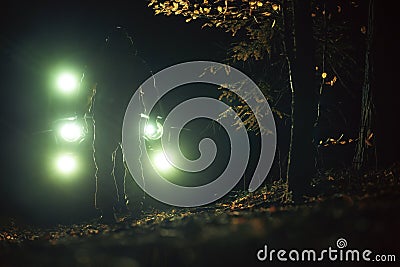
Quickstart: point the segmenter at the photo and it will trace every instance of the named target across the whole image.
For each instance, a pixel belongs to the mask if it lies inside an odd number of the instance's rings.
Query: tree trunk
[[[313,132],[317,111],[317,103],[314,88],[315,63],[314,56],[314,42],[312,32],[311,6],[310,1],[300,0],[289,0],[285,2],[284,12],[285,28],[285,43],[289,73],[290,86],[292,91],[292,104],[290,145],[289,152],[287,170],[287,178],[289,182],[289,188],[293,193],[293,201],[301,201],[310,187],[310,183],[312,178],[315,173],[315,147],[313,143]]]
[[[373,73],[371,49],[372,49],[373,35],[374,9],[374,0],[370,0],[369,3],[367,34],[366,41],[365,64],[364,81],[362,91],[361,113],[359,135],[358,142],[356,148],[355,155],[353,161],[353,167],[358,171],[363,169],[371,162],[373,153],[372,150],[372,139],[373,135],[372,126],[373,105],[372,98],[371,81]]]

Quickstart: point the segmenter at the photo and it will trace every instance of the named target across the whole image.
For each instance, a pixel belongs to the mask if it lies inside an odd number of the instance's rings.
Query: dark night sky
[[[133,0],[104,2],[43,1],[39,3],[14,1],[3,4],[1,8],[0,61],[0,82],[1,104],[0,123],[2,131],[1,146],[2,152],[1,160],[2,164],[0,186],[0,214],[13,214],[26,209],[31,216],[46,213],[47,207],[51,211],[57,210],[57,205],[48,205],[53,199],[46,197],[47,192],[56,192],[61,189],[43,178],[42,161],[45,150],[42,146],[49,137],[41,132],[48,129],[48,93],[51,89],[49,76],[54,67],[65,63],[82,70],[96,65],[104,48],[106,37],[115,32],[116,26],[122,26],[134,39],[136,48],[154,73],[169,65],[192,60],[205,60],[222,61],[225,57],[229,36],[221,31],[212,29],[200,30],[201,22],[186,24],[182,17],[174,17],[154,16],[151,9],[147,7],[147,1]],[[395,22],[389,18],[387,11],[378,10],[378,30],[376,46],[377,76],[377,105],[381,108],[378,115],[380,128],[385,137],[380,149],[390,155],[396,155],[399,142],[397,135],[398,119],[396,114],[398,87],[395,81],[398,49],[395,41],[399,34],[394,34],[388,25]],[[67,188],[62,196],[68,196],[75,190]],[[83,193],[88,187],[80,190],[76,189],[75,194]],[[61,209],[68,208],[68,202]]]

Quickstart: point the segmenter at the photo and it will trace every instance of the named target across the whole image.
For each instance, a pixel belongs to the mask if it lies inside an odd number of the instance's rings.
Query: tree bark
[[[374,0],[370,0],[369,4],[367,32],[366,43],[365,62],[364,81],[362,89],[361,112],[359,135],[353,162],[353,166],[355,170],[359,171],[365,168],[372,161],[372,148],[373,146],[372,141],[373,133],[372,126],[373,122],[372,118],[373,112],[372,91],[371,88],[373,71],[372,56],[371,54],[373,38],[374,8]]]
[[[289,182],[289,188],[293,193],[293,200],[297,202],[303,200],[303,195],[307,194],[310,184],[312,178],[315,173],[315,147],[313,143],[313,132],[317,111],[317,101],[314,89],[315,62],[314,57],[314,42],[312,32],[311,6],[310,1],[300,0],[289,0],[285,2],[284,12],[285,28],[285,45],[287,52],[290,85],[292,92],[292,104],[290,144],[287,169],[287,178]]]

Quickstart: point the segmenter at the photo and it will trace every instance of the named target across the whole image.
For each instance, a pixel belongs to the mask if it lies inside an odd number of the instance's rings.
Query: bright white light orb
[[[57,169],[62,173],[65,174],[70,174],[74,172],[76,170],[77,166],[76,158],[73,155],[69,154],[60,155],[56,162]]]
[[[83,127],[78,123],[74,121],[69,121],[71,122],[67,122],[60,127],[59,131],[60,135],[65,141],[70,142],[76,142],[82,139],[84,135]]]
[[[161,171],[166,171],[172,168],[173,167],[171,163],[169,162],[167,158],[163,152],[158,152],[158,153],[154,155],[153,160],[153,164]]]
[[[146,139],[155,140],[156,140],[162,137],[163,131],[163,126],[158,122],[154,123],[147,123],[144,128],[144,136]]]
[[[76,76],[70,73],[64,73],[60,75],[57,80],[57,85],[60,90],[65,93],[70,93],[77,89],[79,82],[78,84],[78,80]]]
[[[150,135],[154,135],[155,132],[156,134],[156,127],[154,125],[150,124],[148,124],[147,126],[146,124],[144,131],[145,135],[152,136]]]

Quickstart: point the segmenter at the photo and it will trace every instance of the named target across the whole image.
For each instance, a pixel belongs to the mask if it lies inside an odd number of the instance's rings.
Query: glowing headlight
[[[57,80],[57,85],[60,90],[65,93],[70,93],[74,91],[74,90],[78,88],[78,84],[79,84],[78,80],[75,75],[74,75],[70,73],[64,73],[60,75]]]
[[[84,131],[83,126],[82,126],[76,121],[66,121],[59,129],[59,134],[61,138],[68,142],[76,142],[80,140],[84,137]]]
[[[76,170],[77,166],[77,162],[75,157],[71,154],[66,154],[59,156],[56,161],[56,166],[58,170],[58,171],[64,174],[70,174],[74,172]]]
[[[170,169],[173,167],[171,163],[169,162],[167,158],[163,152],[159,152],[155,154],[153,158],[153,163],[155,167],[161,171],[165,171]]]
[[[155,140],[160,139],[163,133],[163,127],[160,122],[151,123],[149,122],[145,125],[144,130],[144,136],[146,139]]]

